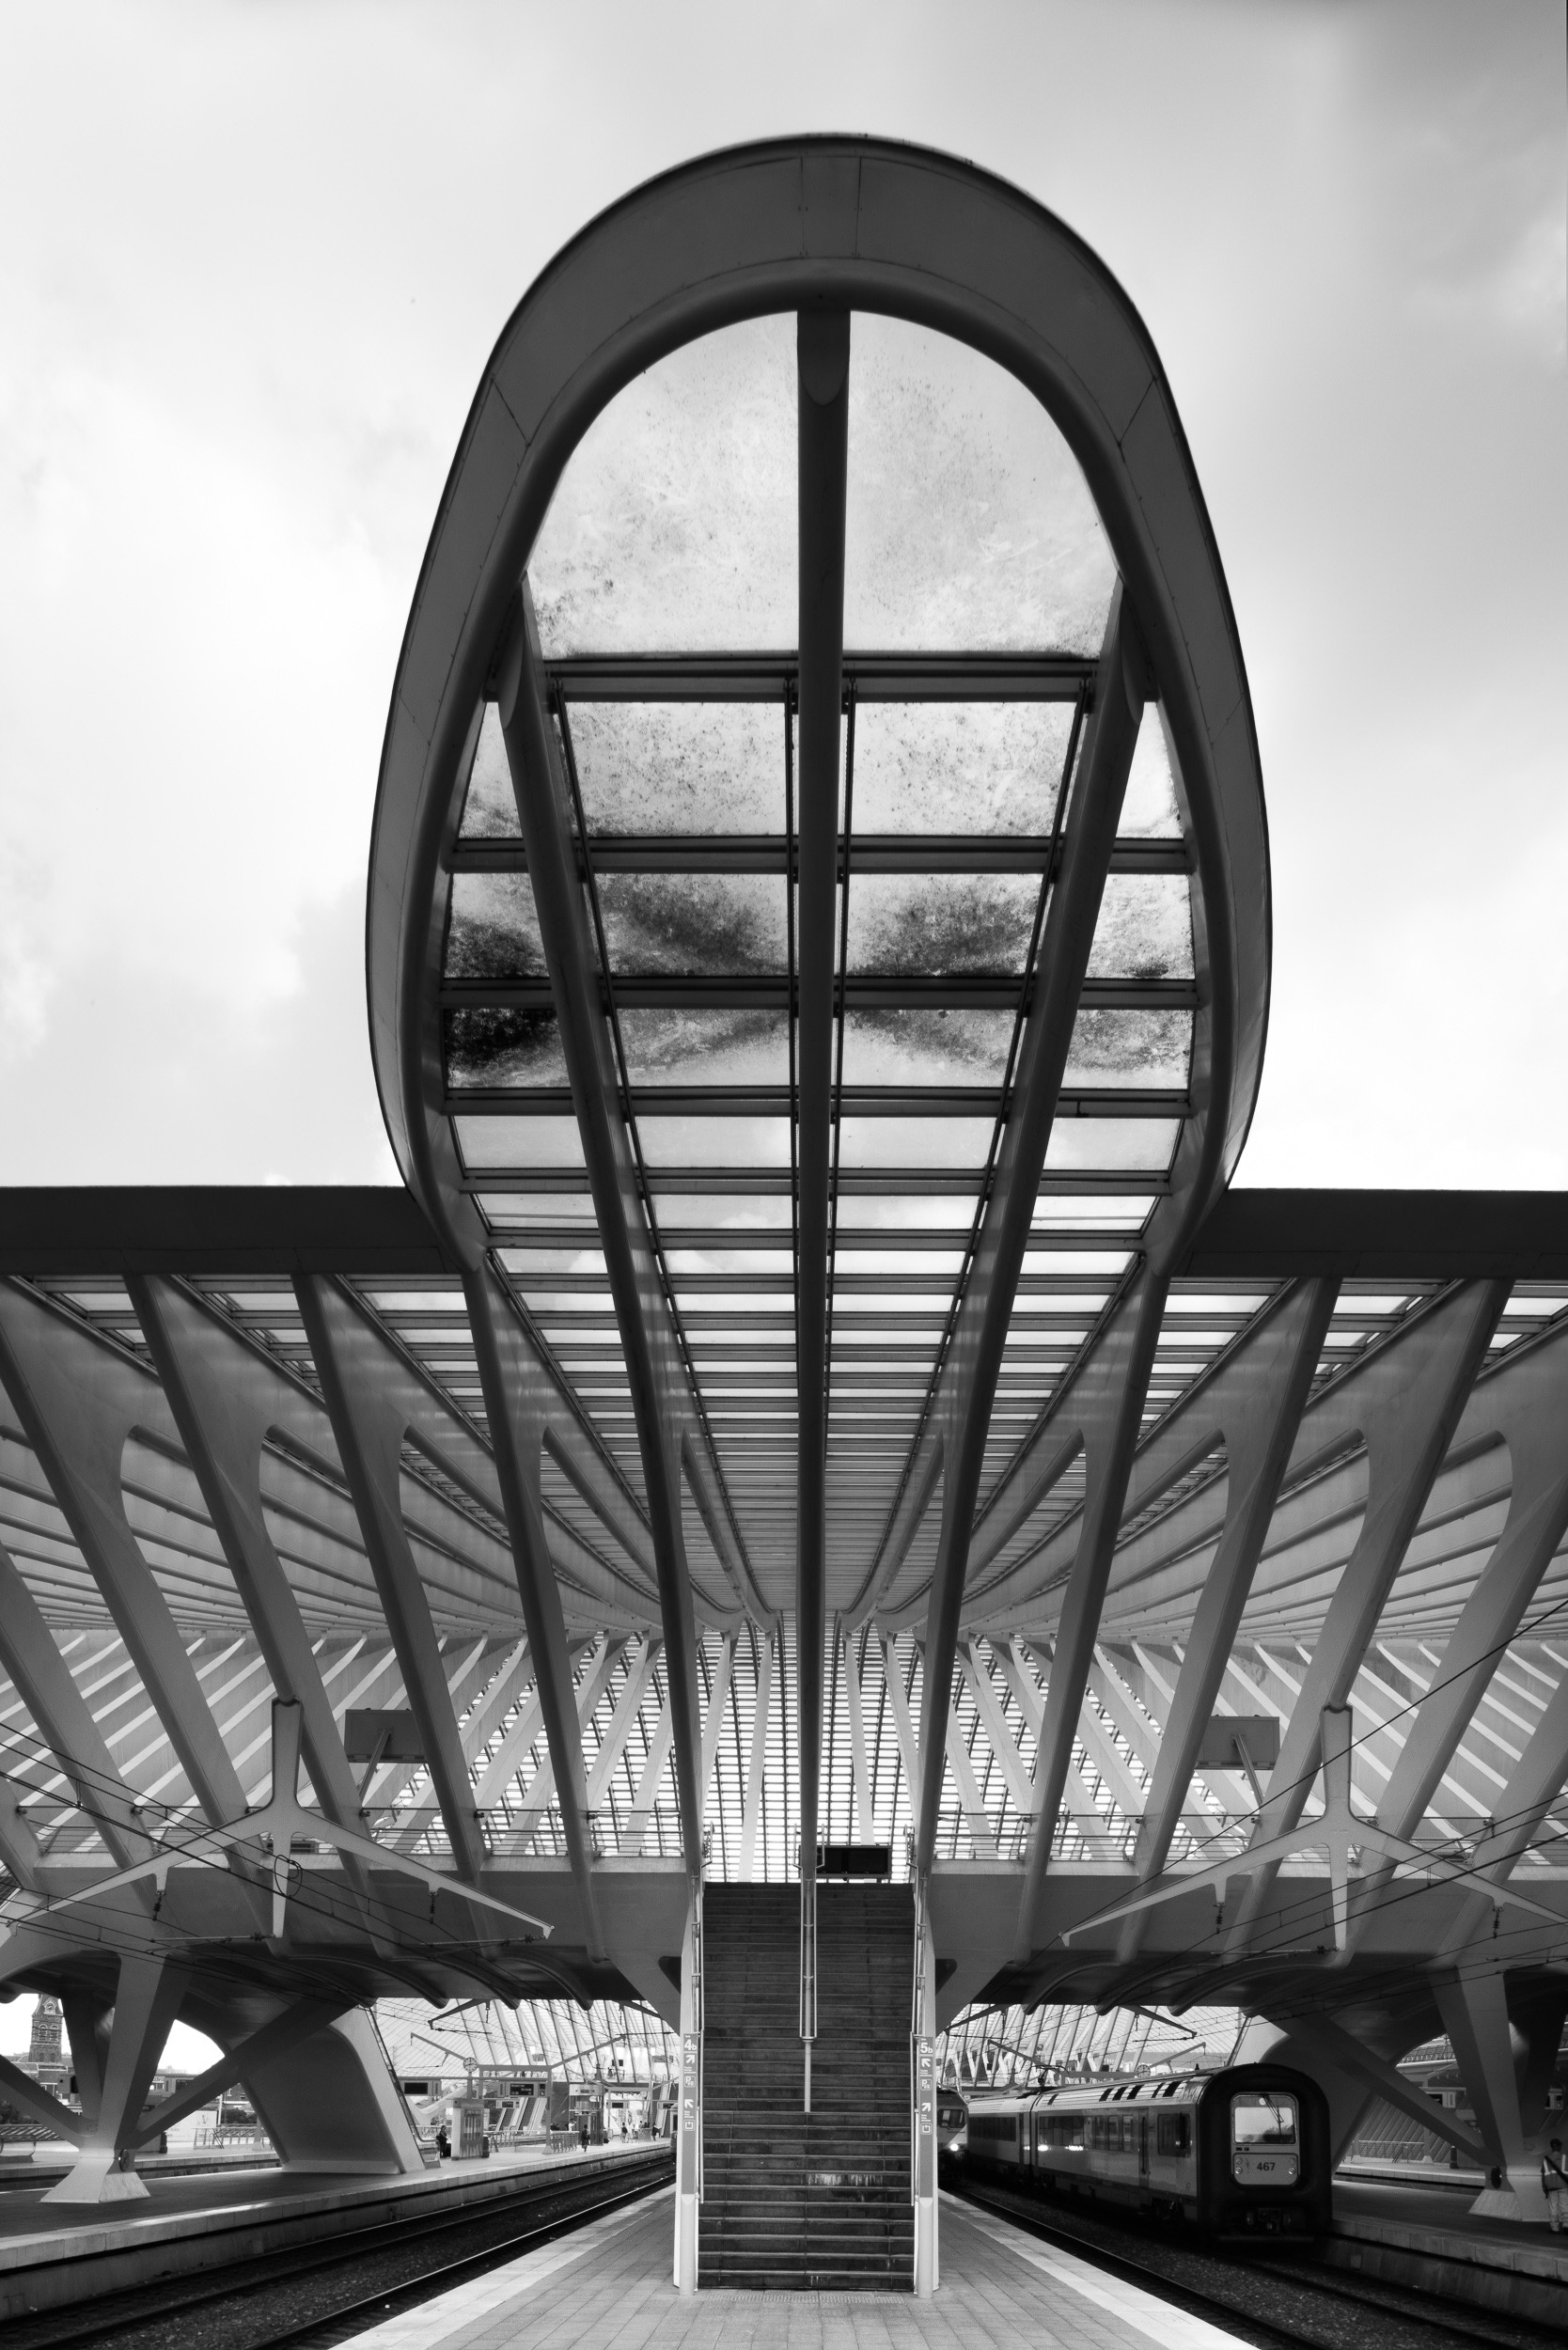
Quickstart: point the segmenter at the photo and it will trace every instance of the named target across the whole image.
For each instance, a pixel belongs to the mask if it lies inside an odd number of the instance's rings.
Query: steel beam
[[[743,1804],[743,1825],[738,1872],[740,1880],[748,1881],[753,1873],[760,1824],[767,1762],[767,1735],[774,1675],[776,1648],[779,1635],[775,1628],[762,1635],[751,1740]]]
[[[802,1885],[814,1881],[818,1831],[825,1618],[826,1494],[831,1132],[843,647],[843,605],[850,344],[848,310],[802,310],[797,320],[799,710],[797,737],[799,982],[798,1038],[798,1199],[796,1303],[798,1415],[796,1622]]]
[[[988,1669],[971,1641],[962,1641],[959,1650],[959,1659],[974,1697],[978,1712],[993,1751],[1008,1783],[1008,1789],[1018,1810],[1027,1815],[1033,1811],[1034,1789],[1018,1746],[1009,1726]]]
[[[858,1635],[844,1632],[840,1639],[846,1704],[849,1717],[854,1796],[859,1841],[867,1842],[875,1841],[870,1774],[864,1720],[864,1704],[856,1650]]]
[[[572,1678],[559,1586],[548,1552],[539,1486],[544,1401],[532,1350],[488,1261],[464,1274],[464,1291],[494,1459],[556,1785],[561,1792],[564,1837],[592,1957],[604,1955],[604,1940],[594,1887],[588,1816],[595,1802],[586,1782],[581,1730],[572,1700]]]
[[[1316,1641],[1250,1842],[1259,1845],[1289,1831],[1299,1822],[1322,1759],[1321,1726],[1324,1711],[1345,1705],[1435,1480],[1448,1450],[1508,1294],[1507,1284],[1488,1281],[1457,1286],[1366,1361],[1352,1388],[1330,1391],[1302,1431],[1302,1441],[1319,1453],[1359,1435],[1365,1445],[1368,1464],[1367,1504],[1356,1545],[1340,1577]],[[1265,1865],[1253,1872],[1227,1943],[1227,1956],[1244,1949],[1266,1904],[1277,1871]]]
[[[1016,1957],[1027,1960],[1034,1946],[1052,1841],[1095,1648],[1104,1600],[1168,1285],[1145,1265],[1121,1299],[1071,1399],[1071,1418],[1082,1431],[1086,1465],[1086,1484],[1075,1552],[1064,1592],[1035,1764],[1036,1823],[1027,1859],[1015,1943]]]
[[[208,1821],[218,1825],[244,1809],[244,1795],[172,1616],[126,1518],[120,1469],[126,1442],[141,1427],[177,1444],[179,1435],[156,1378],[106,1342],[16,1282],[0,1280],[0,1373],[32,1448]]]
[[[943,1740],[933,1733],[949,1707],[954,1655],[969,1563],[970,1544],[996,1382],[1096,925],[1143,706],[1146,656],[1120,587],[1109,616],[1079,770],[1065,818],[1060,878],[1051,895],[1034,996],[1024,1029],[1011,1104],[1001,1135],[994,1177],[930,1423],[929,1446],[942,1448],[942,1518],[927,1616],[921,1751],[924,1775],[917,1832],[917,1867],[930,1866],[941,1782]],[[895,1544],[886,1551],[878,1578],[882,1590],[902,1560]],[[918,1464],[912,1464],[911,1487],[930,1486]]]
[[[299,1606],[267,1528],[260,1481],[262,1445],[278,1429],[315,1444],[330,1443],[330,1424],[319,1403],[193,1293],[158,1276],[131,1276],[126,1284],[192,1467],[270,1675],[274,1695],[301,1706],[305,1761],[321,1809],[341,1826],[355,1825],[359,1815],[358,1792]],[[352,1881],[362,1877],[356,1862],[346,1863]]]
[[[135,1813],[135,1801],[25,1582],[8,1550],[0,1543],[0,1659],[71,1790],[81,1810],[93,1823],[118,1865],[126,1866],[146,1857],[154,1846]],[[19,1848],[24,1856],[33,1840],[24,1813],[17,1812],[14,1831],[26,1840]]]
[[[708,1788],[712,1779],[730,1693],[737,1635],[730,1633],[724,1637],[718,1668],[714,1677],[704,1730],[702,1755],[702,1788],[705,1815]]]
[[[1411,1836],[1435,1793],[1537,1587],[1568,1530],[1568,1461],[1564,1458],[1562,1430],[1568,1423],[1568,1327],[1514,1360],[1508,1359],[1479,1385],[1460,1422],[1456,1440],[1496,1427],[1507,1442],[1512,1489],[1506,1522],[1443,1650],[1441,1673],[1419,1705],[1376,1813],[1378,1826],[1403,1839]]]
[[[644,1477],[663,1626],[684,1856],[694,1885],[701,1873],[700,1749],[696,1683],[696,1625],[682,1513],[682,1442],[693,1410],[619,1104],[577,870],[568,784],[551,715],[531,600],[525,585],[504,652],[498,684],[498,709],[558,1024],[628,1374]]]
[[[1175,1472],[1213,1433],[1223,1436],[1228,1459],[1225,1528],[1201,1589],[1139,1829],[1134,1865],[1140,1881],[1153,1879],[1164,1867],[1191,1784],[1203,1731],[1213,1713],[1332,1314],[1337,1284],[1319,1280],[1296,1285],[1262,1316],[1187,1413],[1177,1412],[1150,1449],[1163,1453],[1165,1469]],[[1125,1962],[1135,1956],[1146,1912],[1125,1924],[1119,1956]],[[1140,1458],[1133,1481],[1136,1488],[1153,1483]]]
[[[587,1783],[587,1811],[596,1813],[603,1803],[632,1731],[638,1716],[659,1652],[657,1639],[644,1637],[629,1668],[627,1678]]]
[[[404,1522],[401,1499],[401,1449],[409,1419],[379,1377],[385,1340],[339,1286],[316,1277],[302,1277],[294,1286],[345,1477],[348,1482],[458,1872],[467,1883],[478,1883],[484,1862],[483,1841],[428,1600]]]

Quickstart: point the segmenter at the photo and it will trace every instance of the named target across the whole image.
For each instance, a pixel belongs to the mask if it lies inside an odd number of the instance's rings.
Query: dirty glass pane
[[[1179,1010],[1090,1010],[1078,1011],[1064,1077],[1065,1086],[1184,1087],[1189,1073],[1193,1021],[1192,1012]]]
[[[1185,875],[1112,875],[1107,878],[1088,969],[1090,975],[1148,979],[1192,977],[1194,966],[1189,886]]]
[[[680,1116],[640,1115],[635,1122],[649,1167],[788,1167],[790,1162],[790,1126],[788,1118],[704,1115]]]
[[[1038,1198],[1031,1219],[1035,1227],[1139,1227],[1155,1203],[1155,1196],[1149,1193],[1126,1196],[1092,1195],[1072,1196],[1051,1193]]]
[[[1012,1013],[1000,1011],[923,1008],[846,1012],[842,1073],[846,1087],[877,1086],[1001,1085],[1015,1023]]]
[[[782,833],[784,825],[784,723],[781,703],[656,703],[572,701],[569,718],[588,833]]]
[[[468,784],[460,831],[463,838],[521,838],[516,805],[496,705],[486,703]]]
[[[479,1205],[492,1220],[500,1223],[540,1225],[547,1224],[576,1225],[597,1230],[597,1218],[591,1194],[586,1189],[575,1192],[532,1192],[525,1194],[494,1193],[481,1196]]]
[[[1178,838],[1182,832],[1173,780],[1174,758],[1160,706],[1149,702],[1143,711],[1119,826],[1121,838]]]
[[[622,1011],[619,1023],[630,1081],[635,1086],[675,1086],[787,1087],[789,1080],[788,1018],[785,1012],[742,1009],[633,1009]]]
[[[797,633],[795,320],[792,313],[752,321],[704,337],[658,362],[616,397],[590,428],[565,468],[528,565],[546,657],[581,652],[789,648]]]
[[[982,1117],[877,1117],[847,1115],[840,1120],[840,1167],[983,1167],[994,1134],[995,1120]]]
[[[715,1193],[683,1193],[660,1189],[655,1192],[655,1206],[662,1230],[682,1228],[693,1229],[756,1230],[771,1233],[792,1229],[792,1204],[788,1195],[764,1196]]]
[[[787,966],[786,889],[783,876],[757,875],[613,872],[599,876],[598,892],[612,970],[617,973],[743,976],[783,973]]]
[[[854,815],[855,833],[1044,834],[1050,829],[1072,724],[1072,705],[1059,703],[862,703],[856,713]]]
[[[463,1161],[467,1169],[495,1169],[505,1167],[581,1167],[585,1164],[580,1134],[575,1119],[568,1115],[462,1117],[453,1120]]]
[[[1039,895],[1039,883],[1028,875],[933,873],[929,875],[855,874],[852,862],[848,943],[848,970],[889,975],[1023,974]]]
[[[458,873],[453,879],[445,967],[448,978],[500,979],[546,976],[546,966],[529,876],[517,873]]]
[[[563,1087],[570,1084],[555,1011],[508,1007],[479,1006],[447,1010],[444,1015],[447,1080],[450,1087]]]
[[[1097,1169],[1125,1169],[1141,1172],[1165,1172],[1170,1162],[1182,1122],[1178,1120],[1063,1118],[1054,1123],[1047,1152],[1047,1170]]]
[[[1090,491],[1066,442],[1039,401],[1013,376],[964,344],[907,321],[856,312],[852,326],[845,598],[845,645],[857,649],[1053,650],[1094,655],[1100,650],[1115,579],[1114,562]]]
[[[921,1230],[967,1231],[973,1221],[979,1192],[963,1195],[945,1194],[933,1196],[902,1194],[869,1196],[840,1195],[836,1214],[839,1230],[858,1231]]]

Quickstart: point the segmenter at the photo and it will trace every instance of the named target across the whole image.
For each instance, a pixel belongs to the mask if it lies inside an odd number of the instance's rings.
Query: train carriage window
[[[1299,2175],[1299,2139],[1296,2100],[1286,2092],[1260,2091],[1235,2094],[1231,2100],[1232,2174],[1239,2184],[1265,2186],[1294,2186]]]
[[[1189,2149],[1188,2115],[1184,2112],[1161,2113],[1157,2118],[1156,2153],[1161,2155],[1184,2156]]]

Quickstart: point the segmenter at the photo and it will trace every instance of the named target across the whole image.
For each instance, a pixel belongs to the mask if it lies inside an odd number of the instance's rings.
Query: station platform
[[[1554,2235],[1548,2228],[1473,2215],[1468,2209],[1482,2184],[1477,2180],[1442,2181],[1348,2178],[1341,2172],[1333,2185],[1335,2232],[1325,2251],[1329,2264],[1491,2310],[1568,2328],[1568,2234]]]
[[[939,2216],[941,2287],[932,2301],[892,2292],[762,2292],[719,2289],[681,2296],[671,2283],[672,2199],[667,2191],[354,2335],[354,2350],[553,2350],[565,2342],[586,2350],[1016,2350],[1019,2342],[1068,2350],[1237,2350],[1237,2337],[944,2196]]]
[[[557,2154],[526,2148],[500,2151],[488,2159],[452,2159],[415,2176],[370,2178],[301,2172],[272,2167],[168,2176],[146,2175],[147,2198],[95,2206],[51,2205],[44,2201],[52,2175],[0,2196],[0,2319],[74,2304],[161,2277],[196,2273],[320,2239],[333,2229],[375,2225],[402,2216],[478,2207],[507,2194],[522,2176],[541,2181],[557,2173],[576,2178],[607,2172],[659,2151],[644,2139]]]

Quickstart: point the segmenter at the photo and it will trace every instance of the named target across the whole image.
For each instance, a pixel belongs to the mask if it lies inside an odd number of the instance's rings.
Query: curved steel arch
[[[1188,1119],[1171,1184],[1149,1234],[1152,1261],[1168,1264],[1234,1169],[1256,1100],[1266,1031],[1270,955],[1268,847],[1256,736],[1233,610],[1185,439],[1152,339],[1123,290],[1084,243],[1040,205],[996,178],[940,154],[880,140],[827,137],[761,143],[690,163],[635,192],[587,227],[545,270],[510,318],[483,373],[438,510],[400,657],[383,753],[371,847],[366,941],[370,1042],[384,1113],[400,1168],[454,1258],[473,1267],[486,1246],[479,1214],[464,1193],[443,1101],[438,995],[447,852],[460,820],[456,788],[510,605],[556,485],[574,447],[601,410],[638,372],[698,335],[765,313],[823,306],[902,315],[967,342],[1012,372],[1040,398],[1083,466],[1133,605],[1175,744],[1193,851],[1200,996]]]

